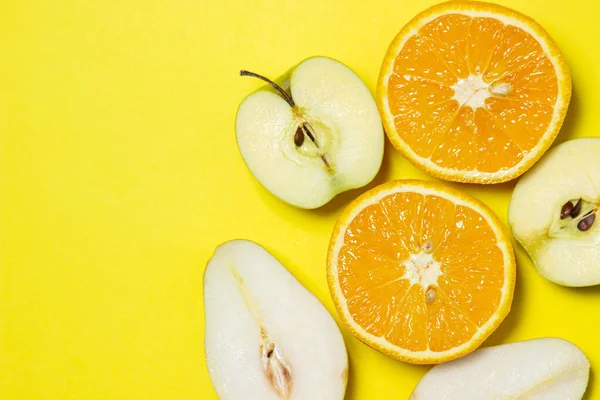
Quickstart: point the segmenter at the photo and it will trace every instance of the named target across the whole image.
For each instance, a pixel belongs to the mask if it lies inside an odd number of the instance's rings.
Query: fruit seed
[[[435,300],[436,296],[436,290],[435,288],[430,286],[426,291],[425,296],[426,294],[426,301],[427,303],[431,303]]]
[[[319,148],[319,146],[314,135],[313,134],[314,130],[311,125],[307,122],[306,122],[300,126],[309,138],[315,145],[315,147]]]
[[[578,223],[577,228],[581,231],[585,231],[589,230],[592,226],[595,220],[595,214],[593,213],[588,216],[584,218]]]
[[[569,216],[571,212],[573,209],[573,203],[570,201],[568,201],[568,202],[564,204],[561,210],[561,214],[560,218],[563,219],[564,219]]]
[[[581,197],[569,214],[572,218],[575,218],[580,214],[582,202],[582,201]]]
[[[297,147],[303,146],[302,145],[304,141],[304,133],[301,127],[299,125],[294,136],[294,142]]]
[[[431,252],[433,248],[433,244],[431,240],[429,240],[425,242],[422,248],[422,251],[427,254],[431,253]]]

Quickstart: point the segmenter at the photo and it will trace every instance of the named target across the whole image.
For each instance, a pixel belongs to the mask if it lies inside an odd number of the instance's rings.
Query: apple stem
[[[240,76],[249,76],[257,78],[267,83],[279,92],[284,99],[291,107],[295,107],[295,103],[291,95],[288,93],[280,86],[271,80],[261,75],[245,70],[240,70]]]
[[[240,70],[240,76],[248,76],[257,78],[267,83],[280,93],[283,98],[292,108],[296,108],[295,102],[290,94],[279,85],[273,81],[259,74],[244,70]],[[304,139],[302,133],[306,135],[314,144],[316,148],[319,148],[312,126],[307,122],[302,122],[299,126],[294,137],[294,142],[298,148],[303,144]],[[331,171],[331,165],[323,154],[321,158],[328,170]]]

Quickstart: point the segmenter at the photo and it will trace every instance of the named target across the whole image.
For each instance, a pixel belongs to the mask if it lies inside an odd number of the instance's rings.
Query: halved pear
[[[212,383],[221,400],[343,400],[346,386],[348,369],[347,354],[342,336],[334,320],[319,300],[308,291],[265,249],[253,242],[242,240],[235,240],[220,245],[208,263],[204,276],[205,334],[205,348],[207,365]]]
[[[587,286],[600,284],[600,218],[597,214],[600,206],[600,138],[586,138],[567,141],[552,149],[531,169],[521,178],[515,188],[509,206],[508,219],[513,234],[527,252],[541,275],[550,280],[559,284],[569,286]]]
[[[551,338],[543,338],[480,349],[463,358],[435,366],[419,382],[409,400],[525,399],[548,400],[577,400],[582,398],[588,384],[590,364],[585,355],[577,346],[563,339]]]
[[[284,201],[297,207],[310,209],[322,206],[339,193],[368,184],[376,175],[382,163],[384,143],[384,134],[381,120],[373,97],[367,87],[353,71],[338,61],[324,57],[313,57],[302,62],[275,82],[260,75],[245,71],[240,74],[256,77],[267,82],[267,86],[247,96],[239,107],[236,119],[236,134],[239,150],[251,173],[270,192]]]

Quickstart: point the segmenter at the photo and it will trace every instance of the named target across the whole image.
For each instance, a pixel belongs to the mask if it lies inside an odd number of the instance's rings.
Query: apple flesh
[[[338,61],[324,57],[313,57],[302,62],[278,80],[281,84],[270,84],[246,97],[238,109],[236,120],[236,138],[241,155],[252,174],[267,190],[282,200],[297,207],[310,209],[320,207],[341,192],[366,185],[375,177],[382,163],[384,140],[384,134],[380,117],[373,97],[366,86],[354,72]],[[248,75],[267,79],[257,74],[242,71],[242,75]]]
[[[205,334],[205,349],[207,365],[212,383],[221,400],[306,400],[310,399],[333,400],[343,399],[346,387],[348,367],[346,348],[341,334],[334,320],[319,300],[308,291],[266,250],[253,242],[242,240],[235,240],[220,245],[208,263],[204,276]]]
[[[463,358],[436,366],[429,371],[419,382],[409,400],[441,400],[492,399],[527,399],[550,400],[581,399],[588,384],[590,364],[585,355],[577,346],[563,339],[544,338],[480,349]]]
[[[508,219],[513,234],[529,255],[541,275],[550,280],[559,284],[569,286],[587,286],[600,284],[600,215],[597,215],[600,207],[600,138],[587,138],[567,141],[549,151],[538,163],[521,178],[515,188],[509,206]]]

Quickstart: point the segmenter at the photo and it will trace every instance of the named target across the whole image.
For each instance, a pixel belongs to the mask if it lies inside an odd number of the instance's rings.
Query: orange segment
[[[428,334],[428,348],[431,352],[438,353],[443,353],[467,343],[475,334],[478,328],[473,322],[469,320],[465,312],[454,303],[450,301],[447,295],[441,290],[436,290],[436,298],[432,303],[427,304],[428,322],[427,326]]]
[[[409,254],[418,250],[421,245],[420,239],[421,223],[420,219],[414,217],[420,215],[422,211],[423,201],[424,197],[420,194],[416,193],[398,193],[382,199],[379,204],[386,214],[390,222],[391,227],[397,234],[398,248],[398,252],[403,255],[403,259],[407,258]]]
[[[404,137],[407,143],[412,145],[416,153],[424,157],[429,157],[438,145],[450,127],[458,111],[458,105],[454,102],[446,102],[441,104],[433,105],[429,108],[425,108],[423,112],[412,110],[404,114],[400,114],[395,117],[395,125],[398,130],[404,132]]]
[[[394,74],[401,77],[417,77],[448,85],[455,83],[455,77],[447,66],[433,51],[428,41],[422,37],[415,35],[408,39],[404,46],[404,51],[398,55],[398,62],[394,64]],[[423,68],[424,65],[432,66],[429,68]]]
[[[463,169],[470,167],[470,162],[476,155],[478,142],[476,134],[475,115],[472,107],[461,107],[456,116],[452,121],[440,144],[434,150],[434,154],[429,158],[437,165],[442,165],[448,168]]]
[[[517,108],[512,100],[494,98],[489,100],[487,110],[494,118],[500,129],[504,132],[511,135],[510,137],[514,144],[522,149],[531,149],[538,143],[545,133],[545,128],[551,121],[553,114],[553,110],[551,106],[545,105],[540,103],[520,102]]]
[[[426,39],[431,51],[439,57],[453,74],[455,78],[463,79],[468,77],[470,72],[468,67],[467,54],[468,45],[466,40],[468,36],[472,18],[465,15],[457,14],[451,14],[439,17],[421,28],[418,35]],[[423,65],[420,65],[419,71],[423,71]]]
[[[514,144],[512,137],[513,133],[509,133],[503,130],[488,110],[478,108],[475,112],[475,124],[477,128],[477,149],[476,156],[473,160],[477,171],[491,173],[498,171],[502,171],[508,168],[514,168],[523,158],[523,150]]]
[[[495,183],[510,180],[520,175],[533,165],[549,147],[559,131],[567,109],[571,93],[570,75],[562,55],[546,31],[533,20],[512,10],[489,3],[457,1],[437,5],[418,15],[403,28],[389,47],[382,66],[378,83],[377,100],[388,136],[395,147],[416,165],[432,175],[447,180],[478,183]]]
[[[340,272],[345,284],[341,287],[348,289],[344,293],[345,297],[350,297],[366,293],[363,289],[374,288],[372,287],[381,288],[393,281],[400,280],[405,273],[405,268],[396,260],[391,260],[385,256],[376,251],[363,249],[350,246],[344,246],[340,251],[339,256],[342,261],[343,268]],[[383,267],[380,274],[375,275],[369,274],[369,268],[354,268],[358,265],[366,265]],[[353,288],[352,292],[349,288]]]
[[[427,242],[432,243],[431,254],[439,254],[438,250],[447,246],[449,240],[454,240],[452,234],[456,228],[455,207],[454,202],[443,197],[429,194],[425,198],[425,203],[421,219],[421,240],[420,247],[422,248]]]
[[[492,18],[473,18],[469,29],[469,33],[467,39],[467,55],[466,59],[470,73],[481,74],[487,70],[492,54],[499,42],[501,43],[505,25],[502,21]]]
[[[384,336],[387,341],[396,345],[414,352],[425,351],[427,348],[428,334],[427,323],[428,317],[427,308],[424,299],[423,287],[415,285],[410,286],[406,280],[401,284],[409,286],[404,295],[397,303],[395,308],[395,312],[392,316],[392,322]]]
[[[334,302],[343,321],[358,338],[371,346],[399,359],[415,363],[434,363],[451,360],[474,350],[492,333],[509,311],[515,279],[515,267],[511,244],[505,229],[494,214],[482,203],[462,193],[440,184],[418,181],[393,181],[375,188],[359,197],[340,216],[331,239],[328,260],[328,281]]]
[[[541,56],[526,64],[503,75],[501,79],[494,81],[493,86],[496,87],[501,84],[509,84],[513,89],[502,98],[523,102],[538,102],[551,108],[556,102],[559,92],[558,84],[552,63],[545,55]],[[493,96],[490,100],[494,99]]]
[[[499,41],[491,45],[494,49],[487,67],[483,73],[483,79],[487,82],[493,82],[498,80],[508,73],[525,67],[531,62],[541,58],[547,58],[538,40],[531,35],[520,28],[510,24],[505,24],[504,30]]]

